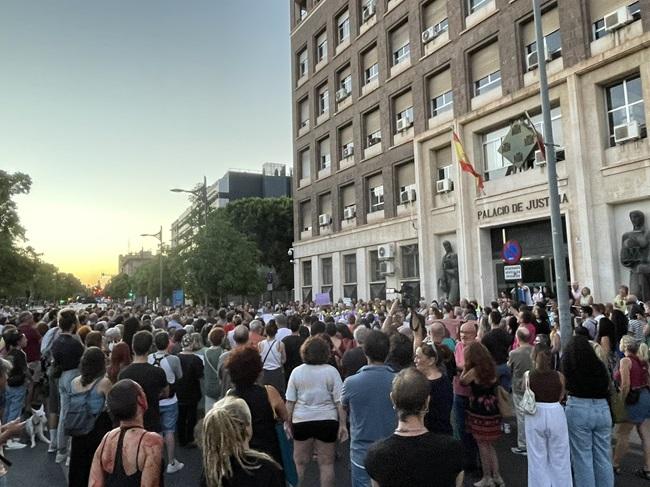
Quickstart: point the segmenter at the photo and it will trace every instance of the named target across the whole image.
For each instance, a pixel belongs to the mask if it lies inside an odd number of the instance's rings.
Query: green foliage
[[[120,273],[120,274],[113,276],[109,282],[108,282],[103,290],[104,296],[110,297],[114,299],[126,299],[131,291],[131,283],[130,279],[128,275],[124,273]]]
[[[137,296],[146,296],[153,299],[159,296],[160,290],[160,265],[159,256],[138,268],[132,277],[129,281],[131,290],[133,290]],[[177,274],[175,257],[163,255],[163,300],[171,300],[173,290],[183,287],[182,283]]]
[[[264,286],[257,273],[259,261],[259,253],[254,242],[238,231],[222,211],[215,211],[210,214],[207,227],[202,229],[195,238],[194,245],[179,257],[185,270],[185,281],[188,285],[189,294],[197,298],[204,293],[211,301],[215,298],[222,299],[229,294],[247,295],[260,292]]]
[[[231,202],[224,210],[234,228],[255,242],[260,254],[260,263],[272,269],[275,274],[281,288],[289,289],[293,288],[293,266],[288,255],[288,250],[292,247],[293,235],[293,209],[292,200],[286,196],[281,198],[246,198]]]

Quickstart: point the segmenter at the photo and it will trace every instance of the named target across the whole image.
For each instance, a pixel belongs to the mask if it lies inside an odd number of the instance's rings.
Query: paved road
[[[47,455],[45,444],[38,444],[36,448],[10,451],[4,453],[14,464],[9,473],[9,486],[32,487],[64,487],[66,483],[63,467],[54,463],[54,455]],[[509,487],[522,487],[526,485],[526,458],[510,453],[510,447],[515,445],[515,434],[502,437],[498,444],[498,453],[503,478]],[[183,470],[173,475],[166,475],[164,484],[168,487],[189,487],[198,485],[201,471],[201,459],[198,451],[180,448],[177,457],[187,465]],[[633,471],[642,465],[642,452],[638,438],[635,439],[627,457],[622,466],[624,471],[616,480],[616,487],[648,487],[649,483],[634,476]],[[336,464],[336,487],[349,487],[349,463],[345,445],[340,448],[339,457]],[[317,465],[310,465],[304,487],[318,487]],[[471,487],[476,478],[466,478],[465,487]],[[432,459],[432,461],[444,461],[444,459]],[[399,458],[398,451],[395,458]]]

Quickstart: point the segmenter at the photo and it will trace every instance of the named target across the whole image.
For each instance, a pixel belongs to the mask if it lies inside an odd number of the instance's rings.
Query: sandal
[[[635,475],[641,478],[648,480],[650,480],[650,471],[646,470],[644,469],[646,468],[641,468],[637,470],[636,469]]]

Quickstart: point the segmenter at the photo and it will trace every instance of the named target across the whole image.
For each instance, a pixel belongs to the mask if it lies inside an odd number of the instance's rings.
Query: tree
[[[146,296],[153,299],[159,296],[160,290],[160,264],[159,257],[157,257],[139,267],[130,280],[132,290],[139,296]],[[173,290],[183,287],[175,268],[176,263],[169,255],[163,255],[163,300],[171,299]]]
[[[210,213],[207,226],[200,231],[194,240],[195,245],[182,254],[186,270],[185,281],[191,289],[211,297],[221,300],[230,294],[243,295],[258,293],[262,290],[263,285],[257,273],[259,262],[259,252],[254,242],[235,229],[227,215],[220,211]]]
[[[112,277],[106,285],[104,289],[104,295],[111,298],[116,299],[124,299],[128,298],[130,293],[132,284],[129,276],[125,273],[121,273]]]
[[[293,288],[293,266],[288,255],[288,250],[292,247],[293,237],[293,207],[292,200],[286,196],[279,198],[246,198],[234,201],[225,208],[225,212],[234,228],[255,242],[260,254],[260,263],[274,270],[279,281],[281,287],[288,289]]]

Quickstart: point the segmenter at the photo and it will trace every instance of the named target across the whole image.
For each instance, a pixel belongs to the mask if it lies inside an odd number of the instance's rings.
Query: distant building
[[[154,256],[151,251],[147,251],[141,250],[140,252],[130,253],[123,255],[119,255],[118,260],[118,272],[127,274],[129,276],[133,276],[137,269],[148,262],[152,260]]]
[[[208,186],[208,200],[210,208],[223,208],[231,201],[252,197],[269,198],[291,196],[292,183],[290,171],[285,164],[277,163],[264,163],[261,172],[241,171],[229,171],[221,178],[214,183]],[[180,245],[183,240],[187,238],[195,225],[191,224],[194,220],[201,222],[204,217],[202,202],[198,201],[183,212],[171,225],[171,247],[175,248]]]

